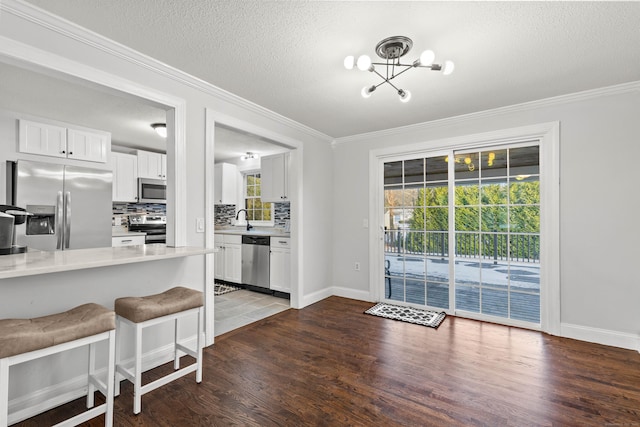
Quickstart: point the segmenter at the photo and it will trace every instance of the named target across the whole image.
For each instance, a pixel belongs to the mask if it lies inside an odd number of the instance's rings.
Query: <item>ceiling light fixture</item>
[[[376,54],[387,62],[372,62],[370,57],[366,55],[361,55],[356,60],[354,56],[347,56],[344,61],[345,68],[350,70],[357,66],[358,70],[373,72],[384,80],[376,85],[366,86],[361,90],[362,97],[369,98],[373,92],[380,86],[386,83],[395,89],[399,96],[401,102],[408,102],[411,98],[411,92],[397,87],[390,81],[412,68],[428,68],[434,71],[442,71],[444,75],[448,75],[452,73],[454,69],[454,63],[451,61],[445,61],[443,65],[434,63],[435,57],[434,51],[426,50],[412,64],[404,64],[400,62],[400,58],[409,52],[412,47],[413,43],[410,38],[403,36],[393,36],[380,41],[376,46]],[[376,70],[376,65],[385,67],[385,73],[384,75]]]
[[[256,154],[252,152],[246,152],[246,154],[241,156],[241,160],[245,161],[246,160],[253,159],[257,159],[259,156]]]
[[[150,125],[156,132],[156,133],[162,137],[166,138],[167,136],[166,124],[164,123],[154,123]]]

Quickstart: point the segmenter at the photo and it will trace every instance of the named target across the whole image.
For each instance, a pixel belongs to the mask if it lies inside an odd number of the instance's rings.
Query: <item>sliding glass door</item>
[[[447,310],[475,317],[491,319],[500,318],[535,324],[540,324],[540,186],[539,147],[536,141],[516,144],[455,151],[384,162],[384,300]]]
[[[384,236],[385,296],[390,300],[446,309],[450,308],[449,241],[449,212],[448,165],[442,161],[443,156],[389,162],[384,164],[384,210],[385,232]]]
[[[481,151],[456,152],[454,156],[455,168],[454,182],[455,246],[455,311],[463,311],[535,323],[540,323],[540,214],[539,147],[535,146],[485,149]]]

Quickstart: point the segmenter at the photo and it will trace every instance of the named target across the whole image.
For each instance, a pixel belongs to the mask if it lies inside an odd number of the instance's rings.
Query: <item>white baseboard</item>
[[[9,401],[9,424],[14,424],[81,397],[86,396],[88,388],[86,373],[60,383],[37,390]],[[164,346],[143,354],[142,367],[144,372],[174,360],[174,345],[170,343]],[[196,342],[196,336],[180,341],[183,345],[195,348]],[[97,376],[106,376],[106,367],[95,371]],[[133,358],[122,361],[124,365],[133,364]]]
[[[332,289],[332,295],[358,300],[370,302],[375,302],[375,299],[372,298],[370,293],[368,290],[366,291],[355,290],[353,289],[341,287],[335,287],[335,285]]]
[[[369,291],[362,291],[346,288],[333,286],[335,287],[329,287],[303,297],[303,304],[302,308],[315,303],[332,296],[338,296],[352,299],[375,302],[375,300],[371,298]]]
[[[302,306],[299,308],[302,308],[320,301],[333,295],[332,288],[326,288],[308,295],[304,295],[302,299]]]
[[[627,333],[572,324],[562,323],[561,328],[560,335],[564,337],[595,343],[611,346],[640,351],[640,336],[637,334]]]

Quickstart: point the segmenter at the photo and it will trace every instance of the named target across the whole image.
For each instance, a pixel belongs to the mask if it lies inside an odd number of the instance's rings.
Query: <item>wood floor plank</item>
[[[640,356],[638,352],[550,336],[537,332],[448,316],[438,330],[363,314],[373,304],[338,297],[332,297],[300,310],[289,310],[216,338],[216,344],[204,351],[204,380],[197,385],[192,376],[184,377],[142,397],[142,414],[132,415],[132,386],[123,382],[121,395],[116,400],[115,426],[522,426],[569,426],[640,425]],[[18,424],[22,426],[46,425],[83,408],[81,399]],[[172,370],[168,364],[144,374],[149,380]],[[104,420],[96,418],[85,425],[100,426]]]

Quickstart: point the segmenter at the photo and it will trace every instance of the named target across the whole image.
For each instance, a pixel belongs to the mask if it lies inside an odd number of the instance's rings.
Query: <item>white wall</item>
[[[637,225],[640,206],[636,196],[638,180],[634,160],[640,158],[640,122],[637,117],[640,106],[640,83],[578,95],[419,125],[338,140],[334,146],[333,283],[337,294],[359,294],[370,298],[369,255],[368,231],[361,226],[369,211],[369,151],[384,147],[399,146],[555,121],[560,121],[560,220],[561,334],[575,338],[640,350],[640,311],[637,306],[640,298],[636,267],[640,230]],[[354,261],[362,262],[360,272],[353,271]]]

